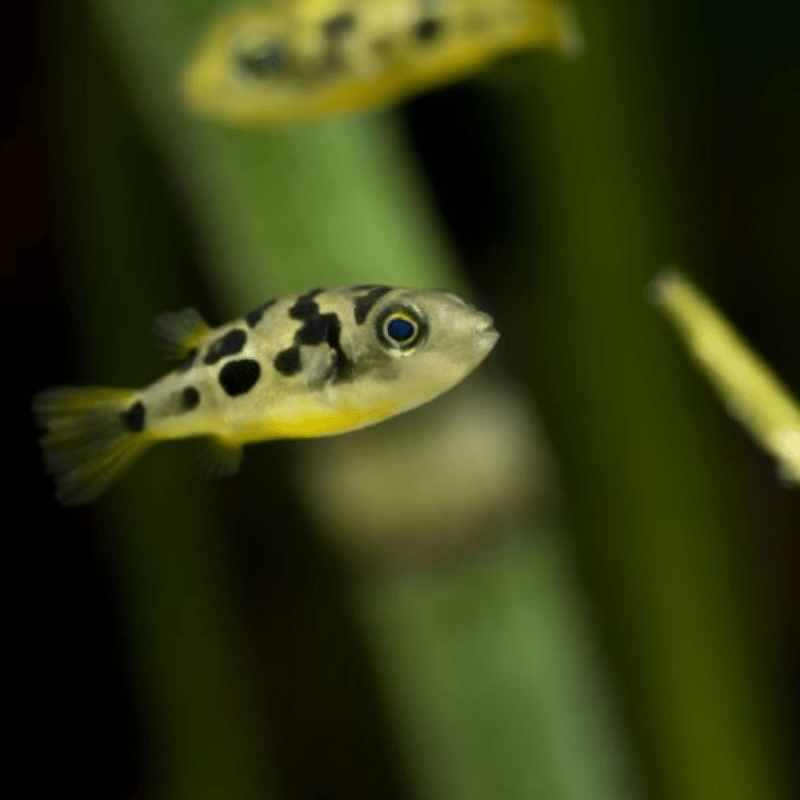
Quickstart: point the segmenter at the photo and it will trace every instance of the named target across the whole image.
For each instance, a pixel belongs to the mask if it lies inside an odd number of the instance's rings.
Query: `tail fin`
[[[57,499],[66,506],[84,504],[96,498],[154,442],[144,430],[144,406],[138,402],[136,390],[95,387],[56,387],[39,392],[33,399],[33,409],[37,422],[46,432],[40,442],[46,469],[55,478]]]

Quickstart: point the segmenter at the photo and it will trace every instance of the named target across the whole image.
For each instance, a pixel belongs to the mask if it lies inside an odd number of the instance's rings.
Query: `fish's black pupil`
[[[282,71],[286,63],[286,50],[280,43],[270,42],[248,53],[239,53],[238,60],[241,68],[255,77],[267,77]]]
[[[413,337],[416,327],[413,323],[408,320],[401,317],[395,317],[388,322],[386,330],[389,338],[398,342],[406,342]]]

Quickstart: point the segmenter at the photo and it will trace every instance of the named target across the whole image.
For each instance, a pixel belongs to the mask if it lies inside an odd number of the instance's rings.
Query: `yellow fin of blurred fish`
[[[691,353],[723,400],[729,413],[734,416],[761,446],[778,460],[779,476],[789,483],[800,484],[800,404],[735,329],[702,293],[676,269],[669,269],[660,274],[650,286],[649,294],[655,304],[661,307],[675,325]]]
[[[584,40],[571,7],[555,0],[281,0],[263,8],[236,11],[218,19],[207,32],[181,76],[179,87],[187,107],[195,113],[239,124],[282,125],[314,120],[338,113],[394,104],[412,95],[467,76],[505,54],[537,46],[551,47],[571,56],[581,52]]]

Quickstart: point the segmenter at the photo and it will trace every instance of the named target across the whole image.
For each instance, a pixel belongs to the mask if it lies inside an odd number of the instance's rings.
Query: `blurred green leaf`
[[[563,800],[626,800],[642,796],[602,661],[588,628],[588,619],[559,534],[540,524],[519,532],[520,540],[489,557],[484,555],[447,571],[423,573],[388,583],[364,584],[359,593],[360,609],[377,654],[420,798],[479,800],[489,797]]]
[[[610,639],[625,680],[628,709],[649,767],[654,796],[686,800],[720,796],[766,800],[785,796],[779,744],[774,738],[777,701],[757,665],[758,641],[743,612],[757,605],[732,496],[732,480],[715,439],[714,408],[699,402],[686,367],[657,314],[644,300],[644,287],[674,250],[685,246],[677,222],[680,199],[669,195],[670,182],[660,166],[669,144],[651,111],[654,88],[646,80],[658,71],[647,62],[647,43],[627,5],[609,0],[594,5],[582,16],[589,45],[585,58],[565,65],[551,62],[528,67],[529,93],[507,104],[520,179],[518,200],[523,217],[547,200],[543,239],[523,245],[518,257],[542,266],[528,273],[526,296],[539,341],[547,342],[537,374],[541,402],[564,461],[571,504],[587,570],[610,619]],[[534,132],[541,152],[531,153],[529,143]]]

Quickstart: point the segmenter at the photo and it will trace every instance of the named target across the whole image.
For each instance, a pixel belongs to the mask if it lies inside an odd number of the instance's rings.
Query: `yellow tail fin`
[[[84,504],[96,498],[154,442],[144,430],[144,406],[137,401],[137,390],[94,387],[56,387],[39,392],[33,399],[33,410],[38,424],[47,431],[40,440],[45,467],[55,478],[57,499],[66,506]]]

